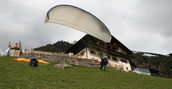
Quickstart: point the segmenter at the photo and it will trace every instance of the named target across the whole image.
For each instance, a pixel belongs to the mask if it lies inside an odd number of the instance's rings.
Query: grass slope
[[[0,57],[0,89],[172,89],[172,79],[170,79],[155,77],[143,75],[138,75],[140,74],[122,72],[111,70],[107,72],[103,71],[101,71],[97,68],[90,68],[84,67],[74,66],[71,68],[64,69],[54,68],[53,65],[57,64],[53,62],[49,64],[39,64],[39,67],[30,67],[28,63],[24,62],[20,62],[12,60],[12,58],[6,57]]]

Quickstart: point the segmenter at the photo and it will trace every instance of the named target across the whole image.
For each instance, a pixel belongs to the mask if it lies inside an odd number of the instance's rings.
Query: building
[[[132,71],[139,74],[150,75],[151,75],[150,69],[144,68],[136,68]]]
[[[21,55],[20,54],[22,53],[22,46],[21,42],[13,44],[10,42],[9,42],[8,46],[8,50],[7,55],[9,56],[13,56],[17,57]]]
[[[112,36],[111,42],[110,43],[106,43],[96,38],[89,35],[86,35],[82,38],[66,51],[66,53],[74,53],[72,54],[79,56],[77,57],[91,59],[101,61],[101,57],[106,55],[110,59],[109,62],[110,66],[111,66],[119,70],[126,71],[131,71],[131,68],[129,60],[131,58],[130,55],[131,53],[132,55],[132,51],[131,51],[119,41],[114,37]]]

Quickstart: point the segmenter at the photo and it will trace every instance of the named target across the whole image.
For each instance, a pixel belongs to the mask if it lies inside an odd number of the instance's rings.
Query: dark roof
[[[88,35],[86,35],[83,37],[76,43],[65,52],[67,53],[71,52],[75,54],[79,52],[86,47],[90,47],[94,49],[96,49],[100,51],[106,51],[117,52],[113,50],[116,48],[111,48],[111,46],[113,47],[117,46],[115,47],[119,47],[125,51],[128,55],[133,53],[131,52],[133,51],[131,51],[119,41],[114,37],[112,36],[111,42],[110,43],[106,43],[92,36],[87,34]],[[106,44],[106,48],[105,46]]]
[[[111,42],[114,43],[115,43],[128,54],[132,54],[133,52],[130,50],[118,40],[114,37],[112,36]]]

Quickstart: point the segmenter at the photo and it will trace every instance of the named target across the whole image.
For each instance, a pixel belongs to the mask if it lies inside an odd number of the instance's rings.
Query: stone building
[[[132,55],[132,51],[131,51],[119,41],[114,37],[113,38],[113,35],[110,43],[106,43],[96,38],[89,35],[86,35],[82,38],[66,51],[66,53],[73,53],[73,54],[78,56],[80,58],[85,58],[89,59],[96,60],[100,61],[102,56],[108,56],[109,60],[110,58],[109,62],[110,66],[111,66],[119,70],[126,71],[131,71],[131,68],[129,60],[131,58],[130,55],[131,53]]]

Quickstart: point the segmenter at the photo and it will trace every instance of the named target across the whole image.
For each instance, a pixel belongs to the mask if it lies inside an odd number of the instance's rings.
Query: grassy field
[[[30,67],[28,63],[24,62],[20,62],[12,60],[12,58],[8,57],[0,57],[0,89],[172,89],[172,79],[161,78],[157,77],[142,75],[131,73],[121,72],[113,70],[105,71],[101,71],[97,68],[90,68],[84,67],[74,66],[71,68],[61,69],[52,67],[58,63],[52,62],[49,64],[39,64],[39,67]]]

